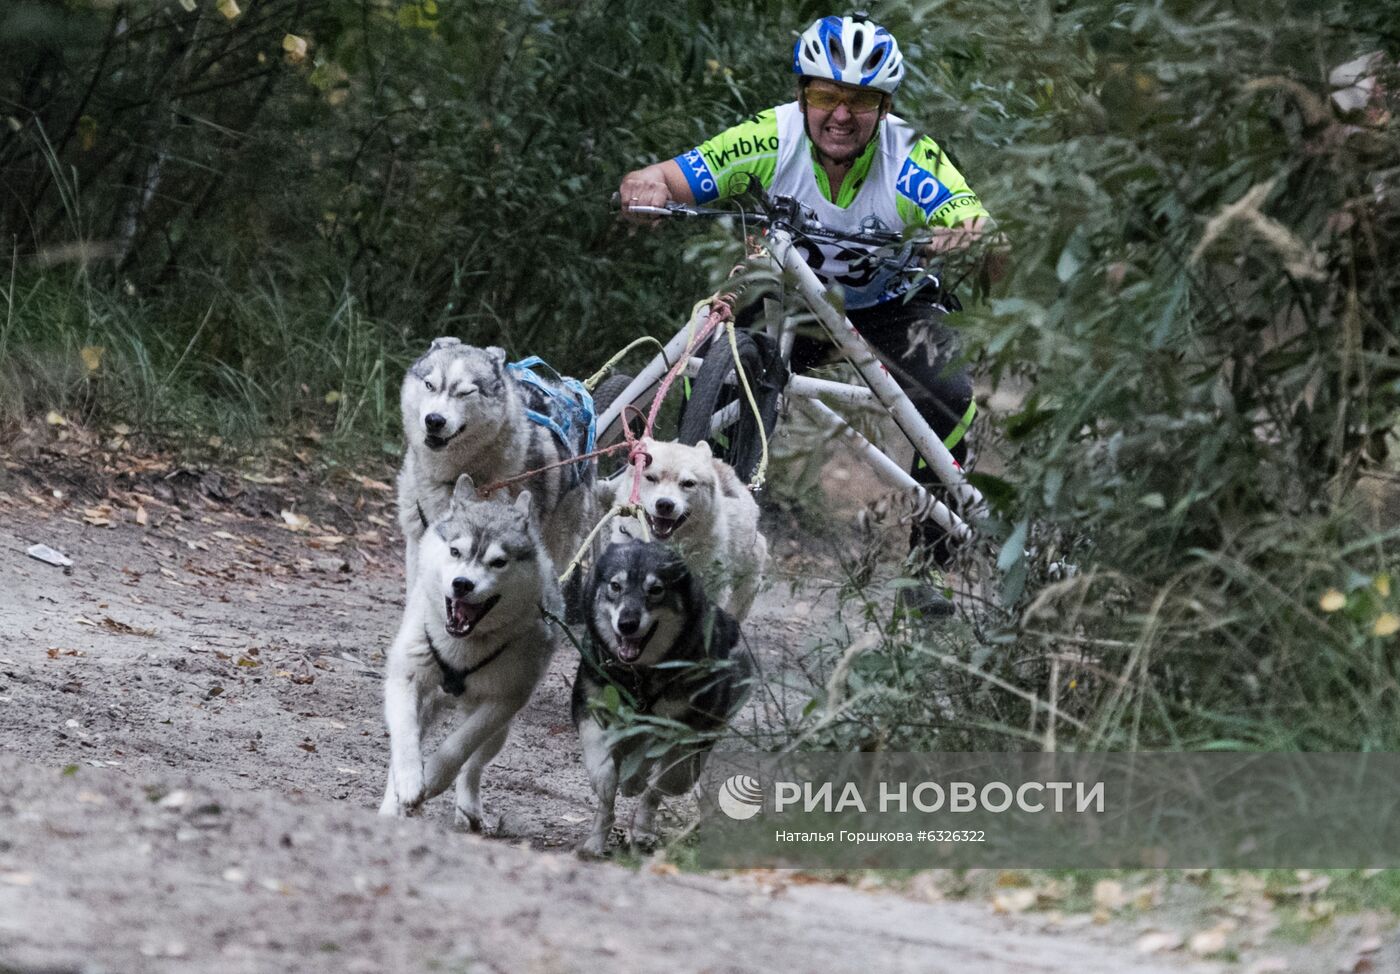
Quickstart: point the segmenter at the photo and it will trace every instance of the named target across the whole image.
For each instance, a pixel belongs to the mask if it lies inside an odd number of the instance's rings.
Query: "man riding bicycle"
[[[633,207],[662,207],[669,201],[694,204],[740,195],[754,176],[768,192],[793,197],[812,210],[824,226],[839,230],[929,231],[920,248],[906,247],[899,260],[878,259],[858,244],[803,242],[805,258],[820,279],[844,298],[847,315],[961,466],[967,455],[966,434],[976,412],[970,375],[958,361],[957,335],[941,319],[960,306],[933,278],[918,273],[917,260],[965,248],[983,238],[989,215],[944,150],[891,112],[894,95],[906,72],[895,37],[862,15],[820,18],[800,35],[794,49],[793,70],[799,77],[798,100],[760,113],[675,158],[627,173],[619,189],[624,215]],[[931,520],[915,524],[910,546],[941,568],[951,561],[951,539]],[[828,345],[808,337],[793,345],[792,366],[798,372],[819,363],[831,353]],[[927,616],[949,614],[953,607],[931,586],[923,586],[904,602]],[[912,476],[946,502],[952,501],[935,475],[916,455]]]

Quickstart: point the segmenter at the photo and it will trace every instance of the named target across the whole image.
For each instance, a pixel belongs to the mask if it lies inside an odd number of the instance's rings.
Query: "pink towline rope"
[[[735,297],[729,294],[719,294],[712,301],[705,322],[694,331],[679,361],[670,369],[661,382],[644,425],[642,439],[633,438],[629,425],[624,420],[623,427],[630,446],[628,460],[629,465],[634,466],[632,486],[628,503],[635,508],[640,498],[640,485],[645,467],[649,465],[651,459],[642,446],[642,440],[651,438],[657,415],[670,387],[689,362],[692,351],[712,334],[719,324],[734,317],[730,303]]]

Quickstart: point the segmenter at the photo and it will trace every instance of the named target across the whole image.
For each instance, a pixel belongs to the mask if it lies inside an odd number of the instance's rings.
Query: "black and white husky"
[[[385,684],[385,713],[390,739],[390,767],[380,814],[406,816],[456,781],[456,822],[477,831],[482,825],[481,772],[504,745],[511,721],[543,677],[555,647],[555,632],[547,613],[558,617],[563,608],[551,561],[542,544],[532,514],[532,494],[523,491],[514,503],[478,499],[472,479],[464,474],[457,482],[445,515],[429,525],[417,547],[415,582],[409,590],[403,620],[388,654]],[[434,715],[449,709],[460,718],[430,757],[423,754],[423,734]]]
[[[411,589],[417,561],[417,546],[428,525],[444,516],[459,474],[468,474],[478,486],[504,481],[575,455],[550,428],[528,418],[521,385],[508,370],[505,351],[497,347],[479,348],[449,337],[434,339],[428,351],[407,370],[400,392],[406,452],[397,481],[399,520],[406,539],[406,575]],[[511,498],[527,487],[533,497],[543,539],[552,560],[562,568],[571,558],[593,522],[592,466],[586,462],[553,468],[504,488]]]
[[[584,596],[589,637],[573,688],[572,717],[581,739],[584,762],[599,804],[590,831],[579,851],[600,857],[606,850],[617,793],[643,796],[631,829],[634,842],[653,840],[652,820],[663,795],[683,795],[693,788],[714,740],[745,699],[754,672],[751,656],[740,644],[739,623],[707,598],[700,581],[674,549],[658,543],[629,542],[610,545],[597,560]],[[689,729],[678,736],[659,720],[653,732],[619,736],[614,731],[628,720],[645,724],[648,718],[663,718]],[[669,738],[671,746],[657,749]]]

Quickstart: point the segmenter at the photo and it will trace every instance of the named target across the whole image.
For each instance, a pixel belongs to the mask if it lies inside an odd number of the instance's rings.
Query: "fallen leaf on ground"
[[[1300,881],[1297,885],[1286,888],[1281,891],[1283,895],[1307,897],[1322,892],[1329,888],[1332,882],[1331,877],[1326,875],[1314,876],[1304,870],[1296,875]]]
[[[993,897],[992,903],[994,911],[1001,913],[1017,913],[1024,912],[1035,904],[1037,897],[1036,891],[1029,889],[1017,889],[999,893]]]
[[[1328,900],[1318,900],[1303,904],[1299,910],[1300,916],[1306,920],[1324,920],[1333,916],[1336,911],[1336,902]]]
[[[280,512],[283,520],[287,527],[293,531],[303,531],[310,527],[311,523],[310,518],[292,511],[285,510]]]
[[[1117,910],[1128,901],[1122,884],[1116,881],[1104,879],[1095,883],[1093,894],[1093,900],[1096,906],[1109,910]]]
[[[119,634],[152,637],[156,635],[156,630],[147,628],[136,627],[116,620],[109,616],[104,616],[101,623],[102,627]]]
[[[181,790],[175,790],[161,798],[156,803],[157,807],[175,810],[181,809],[190,803],[191,796],[187,791]]]
[[[1183,941],[1181,934],[1171,931],[1151,931],[1139,938],[1135,945],[1137,951],[1141,953],[1156,953],[1176,950],[1182,945]]]
[[[388,483],[353,473],[349,475],[364,488],[384,492],[392,492],[394,488]]]
[[[1225,931],[1217,927],[1194,934],[1189,940],[1188,945],[1189,950],[1198,956],[1206,957],[1219,952],[1224,949],[1227,943],[1227,935]]]

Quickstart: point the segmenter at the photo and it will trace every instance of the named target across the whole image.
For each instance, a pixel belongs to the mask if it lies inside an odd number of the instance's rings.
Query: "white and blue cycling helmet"
[[[793,69],[796,74],[809,78],[820,78],[857,86],[873,88],[893,95],[904,77],[903,57],[893,36],[884,28],[864,18],[827,16],[816,21],[799,36],[794,49]]]

